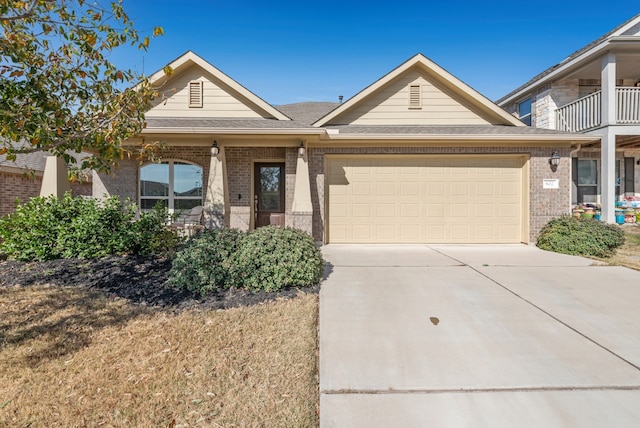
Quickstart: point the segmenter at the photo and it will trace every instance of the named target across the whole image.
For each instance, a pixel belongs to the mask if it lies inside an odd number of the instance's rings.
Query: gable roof
[[[503,105],[523,95],[522,92],[530,89],[534,86],[545,83],[548,80],[582,62],[589,57],[607,48],[610,44],[615,42],[640,41],[640,37],[636,36],[628,36],[624,34],[640,25],[640,13],[602,36],[571,54],[561,62],[552,66],[535,76],[531,79],[508,94],[496,101],[496,104]]]
[[[164,71],[166,67],[156,72],[149,77],[149,83],[159,85],[173,78],[185,70],[194,65],[199,67],[219,80],[231,88],[247,101],[254,104],[277,120],[288,121],[292,119],[237,82],[193,52],[188,51],[167,65],[174,71],[170,76]]]
[[[462,98],[477,110],[490,117],[500,125],[525,126],[520,120],[509,114],[485,97],[423,55],[419,53],[408,60],[330,112],[312,124],[312,126],[320,127],[328,125],[332,121],[348,111],[352,110],[363,102],[363,100],[378,92],[392,81],[412,69],[416,68],[425,72],[444,86],[446,90]]]

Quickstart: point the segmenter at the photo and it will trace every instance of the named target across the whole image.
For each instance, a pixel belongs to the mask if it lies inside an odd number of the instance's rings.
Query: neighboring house
[[[152,140],[164,140],[163,162],[140,165],[135,161],[124,160],[112,175],[94,174],[94,195],[118,195],[138,200],[144,210],[161,200],[172,210],[182,210],[204,204],[207,225],[248,230],[268,224],[282,224],[304,230],[323,243],[527,243],[534,240],[542,227],[551,219],[570,212],[570,150],[580,144],[591,144],[597,137],[530,128],[419,53],[343,103],[305,103],[273,107],[192,52],[188,52],[169,64],[175,71],[170,77],[159,71],[150,78],[163,94],[146,115],[147,127],[135,144]],[[560,165],[551,168],[550,159],[557,152]]]
[[[613,223],[615,202],[623,197],[640,197],[640,177],[638,164],[640,164],[640,16],[639,14],[602,37],[572,54],[562,62],[544,71],[496,102],[531,127],[576,132],[601,137],[601,141],[581,145],[580,149],[572,153],[572,204],[593,203],[602,204],[603,218]]]
[[[22,154],[18,155],[16,161],[8,161],[5,155],[0,155],[0,217],[14,212],[16,205],[16,199],[19,199],[21,203],[25,203],[29,199],[40,195],[45,167],[45,165],[48,153],[42,152],[33,152],[35,153]],[[92,191],[92,186],[89,175],[87,179],[81,182],[77,181],[70,182],[72,194],[90,196]]]

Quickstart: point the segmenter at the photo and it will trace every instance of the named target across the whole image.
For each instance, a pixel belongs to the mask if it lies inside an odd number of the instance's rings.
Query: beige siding
[[[525,241],[523,223],[528,215],[523,191],[525,187],[523,169],[525,158],[518,156],[423,156],[417,157],[385,156],[328,158],[326,173],[328,196],[328,243],[517,243]]]
[[[362,101],[353,109],[331,121],[332,124],[383,125],[478,125],[489,124],[490,122],[464,104],[455,95],[445,92],[442,87],[429,81],[428,76],[416,70],[412,70],[400,76],[378,91]],[[421,101],[422,107],[418,109],[409,108],[409,85],[421,85]]]
[[[230,118],[252,118],[269,117],[266,113],[241,97],[232,89],[198,67],[193,66],[166,83],[160,90],[160,96],[146,115],[150,117],[207,117]],[[203,107],[189,107],[189,85],[190,81],[203,81]]]

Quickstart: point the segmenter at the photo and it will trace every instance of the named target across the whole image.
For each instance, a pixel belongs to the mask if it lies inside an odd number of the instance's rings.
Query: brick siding
[[[25,203],[30,198],[39,196],[43,177],[37,176],[26,175],[19,173],[0,172],[0,217],[14,212],[16,205],[16,198],[20,199],[21,203]],[[87,196],[91,196],[91,183],[70,182],[71,190],[74,196],[82,195]]]

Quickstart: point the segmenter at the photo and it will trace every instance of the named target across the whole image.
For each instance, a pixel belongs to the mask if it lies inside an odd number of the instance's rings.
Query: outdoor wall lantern
[[[216,157],[219,153],[219,148],[217,142],[218,141],[214,141],[212,145],[210,150],[211,154],[212,157]]]
[[[303,143],[301,143],[298,149],[298,155],[299,157],[303,157],[305,155],[306,151],[306,150]]]
[[[557,168],[560,162],[560,157],[557,151],[554,151],[549,159],[549,163],[553,169]]]

